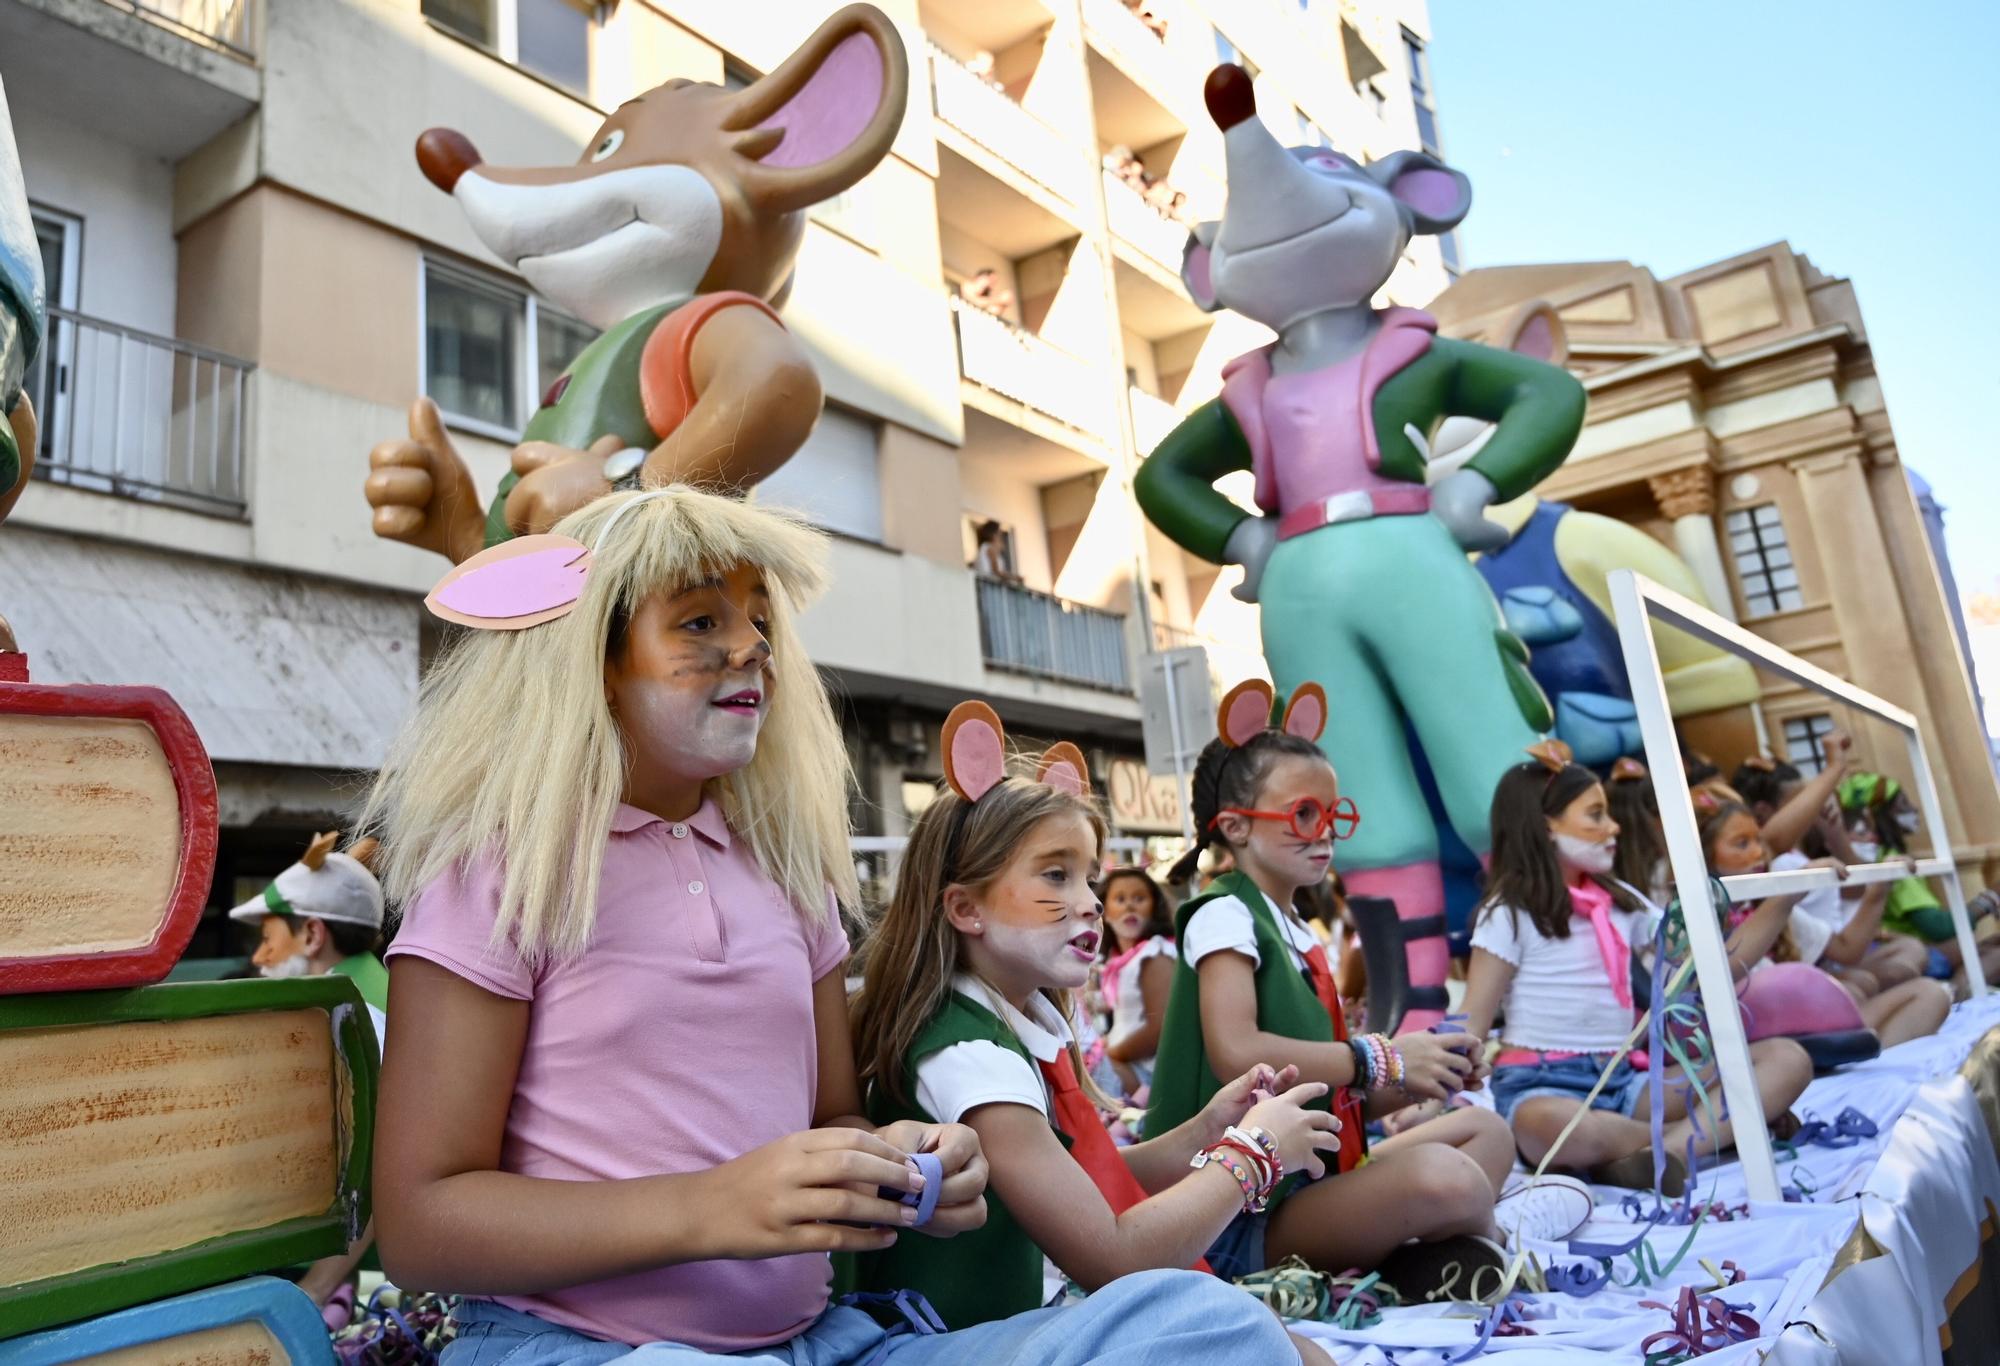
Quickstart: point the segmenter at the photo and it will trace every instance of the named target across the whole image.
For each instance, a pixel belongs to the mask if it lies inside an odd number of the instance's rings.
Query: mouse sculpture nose
[[[1209,74],[1203,87],[1206,107],[1218,128],[1225,131],[1255,116],[1256,109],[1253,77],[1240,65],[1226,63],[1216,66]]]
[[[473,143],[464,135],[449,128],[431,128],[421,134],[416,145],[417,161],[426,178],[446,193],[452,193],[461,175],[483,163]]]

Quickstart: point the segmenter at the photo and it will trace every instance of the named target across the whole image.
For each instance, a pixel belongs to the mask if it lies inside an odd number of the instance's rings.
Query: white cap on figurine
[[[385,918],[385,897],[367,862],[378,845],[373,838],[361,840],[346,853],[333,852],[339,832],[318,834],[300,861],[283,870],[261,894],[229,911],[232,920],[255,924],[272,914],[313,917],[324,921],[356,924],[379,930]]]

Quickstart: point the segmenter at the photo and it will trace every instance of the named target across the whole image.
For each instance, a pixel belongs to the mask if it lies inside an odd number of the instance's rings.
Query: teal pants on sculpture
[[[1263,645],[1280,697],[1308,679],[1323,684],[1330,714],[1321,745],[1337,769],[1342,795],[1352,797],[1362,816],[1357,832],[1336,851],[1341,869],[1371,869],[1435,861],[1438,838],[1407,746],[1406,720],[1430,763],[1449,819],[1459,838],[1478,854],[1488,850],[1491,799],[1499,778],[1540,736],[1524,718],[1495,635],[1504,625],[1491,591],[1440,521],[1429,515],[1400,515],[1336,524],[1281,542],[1270,557],[1260,587]]]

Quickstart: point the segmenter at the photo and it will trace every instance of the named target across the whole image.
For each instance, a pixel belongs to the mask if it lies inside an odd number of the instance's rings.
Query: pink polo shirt
[[[510,954],[487,949],[501,888],[498,862],[486,859],[432,884],[412,902],[387,957],[422,957],[497,995],[533,1003],[499,1168],[539,1179],[607,1180],[706,1170],[812,1124],[818,1075],[811,987],[843,964],[849,946],[836,916],[809,928],[708,802],[684,825],[621,804],[613,817],[592,944],[576,962],[532,971]],[[538,1295],[495,1297],[498,1302],[593,1336],[626,1343],[673,1342],[728,1353],[784,1341],[810,1325],[828,1303],[829,1263],[823,1254],[767,1260],[690,1263]]]

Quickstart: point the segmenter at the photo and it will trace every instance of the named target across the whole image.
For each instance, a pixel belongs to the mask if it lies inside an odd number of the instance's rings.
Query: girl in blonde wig
[[[436,614],[478,628],[436,667],[368,807],[367,822],[385,835],[387,881],[405,916],[389,955],[393,1011],[375,1132],[378,1243],[389,1275],[461,1295],[445,1366],[595,1366],[656,1342],[680,1348],[675,1360],[717,1360],[740,1353],[842,1366],[891,1358],[899,1366],[962,1361],[1094,1363],[1123,1321],[1116,1297],[1092,1316],[990,1324],[974,1340],[893,1332],[859,1309],[829,1303],[827,1252],[885,1250],[926,1214],[925,1233],[948,1237],[981,1223],[985,1165],[969,1128],[862,1119],[844,987],[848,943],[833,904],[854,890],[845,838],[843,746],[823,689],[794,632],[793,615],[822,584],[819,537],[794,520],[712,495],[672,488],[603,500],[565,519],[550,536],[523,538],[466,560],[426,599]],[[1263,1324],[1226,1318],[1195,1333],[1204,1355]]]
[[[494,930],[532,961],[573,958],[586,947],[594,923],[602,850],[625,784],[628,757],[607,698],[603,659],[617,650],[633,614],[648,597],[686,587],[739,562],[761,569],[772,607],[766,630],[775,674],[756,756],[747,767],[717,779],[714,788],[729,828],[748,842],[761,869],[809,916],[828,915],[827,888],[845,905],[856,897],[845,800],[850,777],[843,740],[818,673],[797,642],[793,616],[824,589],[822,536],[789,515],[684,490],[644,502],[620,518],[609,543],[596,547],[583,594],[569,614],[531,629],[467,633],[432,669],[422,686],[417,711],[398,737],[365,808],[364,825],[384,839],[382,879],[392,903],[407,900],[451,867],[490,847],[505,851],[506,877]],[[635,495],[598,500],[554,528],[589,545]]]

